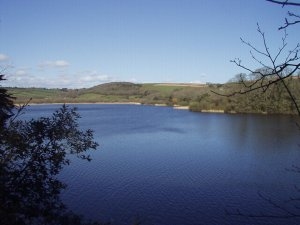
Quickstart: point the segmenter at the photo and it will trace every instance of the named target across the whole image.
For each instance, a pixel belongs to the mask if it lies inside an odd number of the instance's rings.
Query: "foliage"
[[[282,40],[282,44],[276,53],[272,54],[268,45],[267,40],[265,34],[258,25],[257,31],[260,35],[262,39],[263,45],[263,49],[259,49],[250,43],[245,41],[242,38],[241,41],[251,49],[250,53],[255,62],[262,66],[261,68],[254,70],[244,65],[240,59],[232,60],[237,66],[249,72],[250,72],[249,76],[240,75],[239,83],[243,84],[243,88],[235,92],[233,92],[230,96],[238,94],[246,94],[258,90],[265,92],[274,86],[280,84],[287,93],[297,112],[300,116],[300,109],[298,106],[296,97],[288,86],[287,81],[288,79],[293,77],[300,69],[300,58],[298,54],[300,50],[300,44],[298,43],[295,47],[290,50],[286,50],[287,46],[287,34],[285,31]]]
[[[117,95],[122,96],[137,95],[141,94],[140,89],[142,85],[128,82],[115,82],[111,83],[108,83],[93,87],[88,91],[87,90],[88,94],[91,90],[94,93],[104,95]]]
[[[3,95],[1,98],[1,110],[10,116],[3,117],[5,121],[1,126],[0,133],[0,224],[4,225],[13,224],[84,224],[82,218],[68,211],[60,199],[60,194],[62,189],[66,188],[66,184],[59,180],[57,176],[65,165],[70,164],[69,154],[75,155],[79,158],[90,161],[90,156],[86,154],[89,149],[95,149],[98,145],[93,139],[93,133],[91,130],[81,131],[78,124],[79,115],[74,108],[64,105],[51,116],[28,120],[22,120],[18,119],[18,115],[22,112],[22,108],[13,111],[12,101],[10,95]],[[1,93],[6,93],[4,89],[0,89]]]
[[[143,104],[163,104],[171,106],[189,106],[191,111],[214,110],[222,110],[226,112],[247,113],[296,114],[295,107],[290,105],[290,98],[284,89],[283,84],[277,84],[265,91],[265,96],[261,96],[261,90],[254,90],[243,95],[236,95],[229,98],[223,96],[212,94],[211,91],[221,93],[228,95],[245,89],[244,85],[239,82],[241,75],[244,79],[245,83],[250,84],[254,79],[254,74],[250,73],[248,74],[238,74],[226,84],[195,85],[191,84],[149,84],[117,83],[111,83],[99,85],[89,89],[67,90],[47,89],[21,89],[17,88],[9,89],[22,102],[26,101],[20,97],[27,90],[27,95],[39,96],[39,98],[33,96],[32,103],[39,103],[59,102],[82,103],[113,102],[135,102]],[[297,79],[297,76],[293,76],[285,80],[286,84],[292,91],[297,100],[300,96],[300,79]],[[262,69],[257,69],[254,71],[262,71]]]
[[[6,89],[2,88],[0,88],[0,127],[2,127],[7,119],[13,115],[12,110],[14,107],[13,101],[14,99],[11,94],[8,93]],[[0,82],[4,80],[4,75],[0,75]]]
[[[260,103],[261,97],[259,93],[257,96],[257,91],[260,91],[266,95],[262,98],[266,101],[270,97],[272,98],[281,97],[282,91],[286,92],[289,100],[292,105],[288,111],[295,111],[300,116],[300,109],[298,91],[293,88],[293,85],[298,82],[290,81],[296,79],[296,74],[300,72],[300,58],[299,54],[300,50],[300,43],[288,50],[287,36],[288,37],[286,29],[291,26],[299,23],[300,15],[289,11],[288,16],[293,19],[292,23],[289,19],[285,18],[285,24],[277,29],[284,31],[284,34],[282,38],[282,42],[277,51],[272,51],[269,46],[269,42],[265,34],[257,23],[257,30],[262,40],[263,47],[261,48],[257,47],[241,38],[242,43],[250,48],[250,53],[252,58],[261,68],[255,70],[242,63],[241,59],[237,58],[231,61],[239,67],[249,72],[249,75],[245,74],[240,74],[230,81],[235,82],[241,85],[237,90],[233,90],[230,94],[221,94],[224,96],[247,95],[250,93],[254,92],[256,97],[260,99],[260,100],[256,100],[257,104],[262,110],[266,111],[267,107],[260,107]],[[294,6],[299,7],[300,3],[287,0],[282,1],[278,0],[265,0],[269,2],[281,5],[282,7],[289,6]],[[269,95],[273,92],[272,96]],[[285,101],[284,103],[281,105],[285,105]],[[284,101],[285,97],[283,97]]]

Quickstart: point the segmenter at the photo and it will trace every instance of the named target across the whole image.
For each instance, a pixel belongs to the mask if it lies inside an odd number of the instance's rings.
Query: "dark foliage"
[[[13,115],[12,111],[14,107],[13,100],[15,99],[9,94],[8,94],[6,89],[0,87],[0,126],[3,126],[3,123],[9,118]],[[0,75],[0,82],[5,80],[4,75]]]
[[[95,149],[98,145],[93,139],[93,133],[91,130],[81,131],[78,125],[78,120],[80,117],[75,108],[70,108],[64,105],[50,117],[44,117],[27,121],[19,120],[13,113],[13,104],[12,97],[2,88],[1,104],[2,122],[0,132],[0,224],[4,225],[13,224],[84,224],[82,218],[68,211],[60,199],[60,193],[67,186],[56,177],[61,171],[64,166],[70,164],[69,154],[76,155],[78,158],[90,161],[90,156],[85,153],[90,149]],[[17,116],[23,108],[22,107],[16,112]]]

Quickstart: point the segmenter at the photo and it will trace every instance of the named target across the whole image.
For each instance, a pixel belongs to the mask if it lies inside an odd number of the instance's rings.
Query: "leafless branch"
[[[243,65],[241,60],[237,58],[238,59],[231,60],[235,65],[247,71],[254,76],[254,80],[247,80],[243,77],[241,77],[240,82],[244,88],[229,94],[221,94],[213,91],[213,93],[223,96],[233,96],[237,94],[245,94],[257,90],[262,90],[262,92],[266,92],[271,86],[278,83],[282,84],[289,96],[297,111],[298,115],[300,115],[300,107],[297,102],[295,97],[289,88],[285,80],[290,77],[294,75],[300,68],[299,56],[300,46],[299,44],[290,51],[286,52],[287,44],[286,40],[287,36],[286,30],[282,39],[282,43],[278,50],[275,54],[272,54],[268,46],[268,42],[264,32],[263,32],[260,27],[257,23],[257,30],[261,37],[263,44],[263,50],[259,49],[250,43],[241,38],[242,43],[246,45],[250,48],[250,54],[253,60],[257,62],[259,65],[263,66],[263,70],[255,70],[251,69],[245,65]],[[285,58],[285,60],[281,63],[276,62],[281,58]],[[263,58],[263,60],[259,59],[256,55],[258,55]],[[285,57],[282,56],[287,52]]]
[[[24,112],[25,109],[29,104],[32,99],[31,97],[27,102],[22,105],[19,105],[19,106],[16,113],[14,115],[10,120],[10,124],[9,122],[10,125],[11,123],[12,122],[21,115],[25,113]]]
[[[284,29],[292,25],[294,25],[300,23],[300,20],[296,20],[291,22],[286,18],[285,17],[285,21],[284,25],[278,28],[280,30]],[[298,15],[297,17],[299,17]]]
[[[282,30],[292,25],[294,25],[300,23],[300,15],[298,15],[289,11],[288,14],[289,17],[293,17],[297,19],[293,21],[289,21],[286,17],[285,19],[285,24],[277,29]],[[266,1],[277,4],[281,5],[282,7],[286,6],[290,6],[299,7],[300,5],[300,3],[296,2],[291,2],[287,0],[283,1],[271,0],[266,0]]]
[[[300,116],[300,108],[293,93],[287,84],[287,78],[294,76],[296,72],[300,70],[300,58],[299,54],[300,48],[299,44],[291,50],[287,52],[287,37],[286,28],[289,26],[300,23],[300,16],[294,13],[288,12],[288,16],[293,19],[289,20],[285,17],[285,24],[278,30],[284,30],[284,35],[282,39],[282,43],[275,55],[269,48],[267,38],[258,25],[257,30],[262,39],[263,45],[263,49],[259,49],[252,44],[241,39],[243,44],[247,45],[250,49],[250,54],[253,60],[263,67],[266,70],[260,71],[254,70],[243,64],[240,59],[235,59],[231,61],[237,66],[253,74],[255,78],[254,80],[250,80],[245,76],[240,76],[239,84],[243,87],[239,90],[229,94],[222,94],[214,92],[215,93],[224,96],[233,96],[239,94],[245,94],[257,90],[265,91],[270,87],[279,83],[283,85],[284,89],[287,93],[296,109],[299,116]],[[226,214],[230,215],[241,216],[252,218],[277,218],[281,219],[300,218],[300,197],[291,197],[284,201],[277,201],[258,192],[258,196],[271,207],[277,211],[273,213],[254,213],[242,212],[241,210],[231,211],[226,210]],[[292,2],[288,0],[266,0],[266,1],[284,6],[293,6],[300,7],[300,3],[294,1]],[[300,167],[294,165],[290,168],[285,170],[300,173]],[[295,186],[296,191],[300,194],[300,187]],[[282,60],[282,63],[277,61]]]
[[[280,47],[278,52],[274,59],[274,62],[276,62],[278,58],[281,54],[283,50],[284,50],[287,45],[286,41],[287,37],[287,34],[285,29],[284,31],[284,37],[282,39],[282,46]]]
[[[273,3],[282,5],[282,7],[289,5],[292,6],[300,6],[300,3],[294,2],[290,2],[287,0],[283,1],[271,0],[267,0],[265,1],[272,2]]]

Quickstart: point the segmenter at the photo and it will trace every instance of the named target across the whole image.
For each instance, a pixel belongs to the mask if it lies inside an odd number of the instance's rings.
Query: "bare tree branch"
[[[285,22],[284,25],[278,28],[280,30],[287,28],[289,26],[294,25],[300,23],[300,20],[296,20],[291,22],[287,20],[289,19],[285,18]],[[298,17],[300,16],[295,16]]]
[[[264,33],[260,28],[259,25],[257,30],[262,38],[263,46],[262,50],[253,45],[252,44],[241,39],[243,44],[247,45],[250,49],[250,54],[253,60],[263,67],[263,70],[254,70],[243,64],[240,59],[235,59],[231,61],[237,66],[247,71],[256,78],[253,80],[249,79],[245,76],[240,75],[240,80],[238,84],[242,84],[242,88],[239,90],[229,94],[221,94],[223,96],[233,96],[239,94],[245,94],[257,90],[261,90],[264,92],[270,87],[280,83],[290,98],[291,102],[295,107],[299,116],[300,116],[300,106],[292,90],[288,85],[287,80],[289,78],[294,78],[296,74],[300,69],[300,55],[299,57],[300,46],[299,42],[294,48],[289,51],[286,50],[287,46],[287,36],[286,29],[288,26],[300,23],[300,15],[288,12],[288,17],[293,17],[294,21],[289,21],[286,17],[284,26],[280,27],[279,30],[284,30],[284,35],[282,39],[282,43],[278,50],[275,54],[269,50],[268,42]],[[294,185],[299,196],[291,197],[284,201],[278,201],[266,196],[259,192],[258,195],[261,199],[274,209],[277,211],[273,213],[266,213],[262,212],[253,214],[239,210],[228,212],[230,211],[226,210],[226,215],[232,215],[253,218],[276,218],[281,219],[300,218],[300,187]],[[266,1],[282,5],[282,7],[287,6],[295,6],[299,7],[300,3],[287,0],[277,1],[279,0],[266,0]],[[290,168],[285,170],[300,173],[300,167],[294,165]],[[219,95],[220,93],[213,92]],[[282,60],[281,63],[277,61]],[[300,128],[299,124],[296,125]]]
[[[266,0],[266,1],[282,5],[283,7],[287,5],[294,6],[300,6],[300,3],[294,2],[290,2],[287,0],[283,1],[271,0]]]
[[[241,38],[242,43],[246,45],[250,48],[250,54],[253,60],[256,61],[259,65],[263,66],[263,70],[254,70],[242,64],[242,60],[238,59],[231,60],[235,65],[249,72],[253,75],[254,79],[249,80],[244,77],[240,77],[240,83],[245,87],[237,91],[233,92],[229,94],[221,94],[213,91],[213,93],[223,96],[233,96],[237,94],[246,94],[253,91],[258,90],[262,90],[262,92],[266,92],[271,86],[276,84],[281,83],[286,91],[297,111],[298,115],[300,115],[300,108],[295,97],[292,92],[289,88],[285,80],[290,77],[294,76],[296,72],[300,69],[300,58],[298,54],[300,50],[300,45],[298,44],[291,51],[286,51],[287,45],[286,38],[287,40],[287,34],[284,30],[284,35],[282,39],[282,43],[278,50],[275,54],[272,54],[268,46],[268,42],[264,32],[263,32],[260,27],[257,23],[257,30],[262,39],[263,45],[263,50],[259,49],[250,43]],[[277,62],[280,58],[285,60],[281,63]],[[260,59],[255,55],[259,55],[261,59]]]
[[[289,11],[288,14],[289,17],[293,17],[297,19],[293,21],[289,21],[286,17],[285,19],[285,24],[277,29],[282,30],[290,26],[300,23],[300,15],[298,15]],[[282,5],[282,7],[286,6],[290,6],[299,7],[300,5],[300,3],[296,2],[290,2],[287,0],[283,1],[271,0],[266,0],[266,1],[277,4]]]

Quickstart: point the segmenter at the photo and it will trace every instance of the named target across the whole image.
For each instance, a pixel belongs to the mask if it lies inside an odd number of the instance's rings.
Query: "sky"
[[[172,82],[197,83],[225,83],[240,72],[246,72],[229,61],[239,57],[246,65],[252,68],[260,68],[252,59],[247,46],[241,43],[241,37],[258,47],[262,47],[262,41],[257,31],[257,22],[265,33],[270,49],[275,51],[280,47],[283,33],[278,31],[278,27],[283,24],[287,11],[294,8],[283,7],[261,0],[128,0],[0,0],[0,68],[2,73],[6,75],[7,81],[1,85],[16,87],[73,88],[87,88],[103,83],[121,81],[140,83]],[[300,30],[292,27],[288,29],[288,43],[291,49],[298,42],[297,37],[300,37]]]

